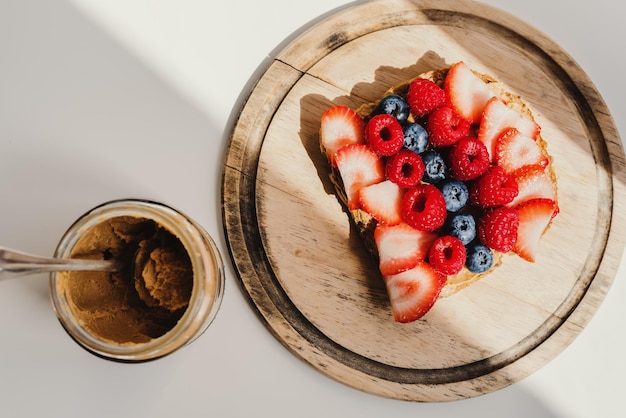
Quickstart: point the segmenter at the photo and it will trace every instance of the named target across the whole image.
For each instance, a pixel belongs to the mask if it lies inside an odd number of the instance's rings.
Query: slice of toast
[[[482,273],[473,273],[465,266],[459,273],[447,277],[446,282],[438,297],[444,298],[452,295],[490,274],[502,264],[505,254],[492,250],[494,258],[493,264],[490,269]],[[374,232],[377,222],[371,215],[361,208],[349,209],[351,220],[357,228],[368,251],[374,258],[379,258],[374,237]],[[496,95],[502,99],[507,106],[525,115],[535,121],[531,111],[528,106],[519,96],[507,91],[502,83],[487,75],[474,72],[479,78],[491,88]],[[331,172],[329,176],[334,186],[338,199],[348,208],[348,201],[339,170],[330,163]],[[430,71],[415,77],[427,79],[442,87],[443,87],[449,68]],[[536,140],[541,150],[548,158],[549,162],[546,168],[547,173],[556,193],[556,177],[550,157],[547,151],[546,143],[539,133]],[[395,94],[406,98],[410,84],[415,78],[389,89],[381,98],[389,94]],[[371,117],[372,113],[377,106],[378,102],[363,104],[355,112],[366,121]],[[326,155],[326,150],[320,141],[321,152]],[[414,121],[413,115],[409,120]]]

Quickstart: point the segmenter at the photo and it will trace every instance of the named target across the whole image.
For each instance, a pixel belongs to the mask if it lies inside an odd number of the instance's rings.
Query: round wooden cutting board
[[[472,1],[435,1],[382,0],[351,4],[316,21],[287,42],[268,62],[238,109],[225,159],[223,181],[223,218],[230,254],[242,287],[267,328],[294,354],[323,373],[354,388],[384,397],[417,401],[446,401],[476,396],[496,390],[524,378],[554,358],[579,334],[602,302],[614,278],[624,250],[625,174],[623,146],[607,107],[587,76],[560,47],[530,26],[503,12]],[[424,318],[406,325],[393,321],[384,285],[333,190],[325,157],[320,153],[318,141],[321,114],[334,103],[355,107],[379,99],[385,90],[423,72],[447,66],[462,59],[474,70],[491,75],[525,100],[541,126],[558,178],[560,213],[541,242],[541,253],[534,264],[509,255],[498,270],[470,287],[438,302]]]

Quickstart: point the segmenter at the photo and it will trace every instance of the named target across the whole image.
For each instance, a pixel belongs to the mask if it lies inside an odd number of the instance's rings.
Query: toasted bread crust
[[[457,274],[449,277],[438,298],[444,298],[452,295],[490,274],[501,265],[505,254],[493,251],[494,263],[488,271],[481,273],[473,273],[465,267]],[[366,212],[360,209],[350,210],[350,217],[357,229],[368,251],[374,259],[378,259],[378,254],[373,234],[377,221]],[[489,84],[496,94],[510,107],[534,120],[534,116],[527,105],[520,97],[509,92],[505,89],[502,83],[485,74],[475,72],[485,83]],[[411,82],[417,78],[429,79],[442,87],[449,69],[445,68],[424,73],[412,79],[391,88],[385,92],[382,97],[388,94],[397,94],[405,97]],[[340,174],[336,168],[331,167],[330,179],[333,184],[338,197],[346,208],[348,207],[345,193]],[[546,170],[550,177],[553,185],[556,190],[556,177],[552,165],[552,160],[546,149],[546,143],[539,133],[537,142],[544,153],[549,158],[550,162]],[[368,119],[379,102],[363,104],[356,111],[363,119]],[[321,152],[325,155],[325,150],[320,142]]]

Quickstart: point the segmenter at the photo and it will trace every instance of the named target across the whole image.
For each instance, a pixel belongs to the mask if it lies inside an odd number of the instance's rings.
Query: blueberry
[[[446,203],[446,209],[450,212],[457,212],[465,206],[469,198],[469,192],[467,187],[464,182],[456,179],[451,179],[444,182],[440,187]]]
[[[429,150],[421,154],[423,161],[425,165],[425,172],[422,180],[428,183],[435,184],[439,183],[445,179],[447,174],[447,168],[444,160],[438,152],[433,150]]]
[[[375,109],[372,115],[383,114],[389,114],[393,116],[402,124],[406,123],[410,113],[410,108],[407,102],[399,95],[391,94],[383,97]]]
[[[418,123],[408,123],[404,128],[404,147],[413,151],[419,154],[423,153],[426,149],[428,144],[428,134],[426,130],[423,126]]]
[[[490,269],[493,263],[493,254],[489,248],[481,244],[477,244],[467,248],[467,252],[466,265],[469,270],[474,273],[482,273]]]
[[[464,245],[467,245],[475,239],[476,235],[476,223],[474,217],[469,214],[457,214],[450,217],[446,222],[445,229],[448,234],[459,239]]]

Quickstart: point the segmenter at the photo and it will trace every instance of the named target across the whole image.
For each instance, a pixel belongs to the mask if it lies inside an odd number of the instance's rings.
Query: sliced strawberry
[[[544,167],[537,165],[530,165],[523,167],[512,173],[518,185],[518,195],[506,206],[510,207],[514,207],[528,200],[538,198],[543,198],[557,200],[556,191],[553,185],[550,177]]]
[[[524,259],[530,262],[534,262],[538,252],[539,242],[541,237],[550,223],[551,219],[558,213],[558,204],[552,199],[539,198],[529,200],[516,207],[519,214],[519,218],[518,237],[514,247],[514,252]]]
[[[374,233],[374,239],[376,244],[379,257],[379,268],[383,276],[396,274],[415,267],[417,263],[424,260],[428,252],[433,241],[438,237],[436,233],[419,231],[404,223],[392,226],[383,224],[377,224]]]
[[[366,144],[352,144],[343,147],[338,150],[335,155],[338,169],[339,170],[348,202],[349,209],[357,209],[360,207],[358,197],[358,191],[363,187],[383,181],[385,178],[385,167],[383,162]]]
[[[494,91],[462,61],[460,61],[450,67],[444,83],[444,89],[448,98],[449,104],[459,115],[474,125],[480,122],[484,108],[488,100],[495,96]]]
[[[321,144],[325,150],[327,158],[334,168],[336,166],[335,153],[345,145],[361,143],[365,143],[364,130],[364,121],[355,111],[348,107],[338,105],[330,108],[323,113],[321,118],[320,137]]]
[[[494,153],[494,157],[496,164],[504,169],[508,173],[515,171],[527,165],[538,165],[544,167],[548,165],[549,161],[548,157],[544,154],[535,139],[522,133],[516,128],[508,128],[495,142]]]
[[[413,268],[397,274],[384,277],[392,311],[395,321],[402,323],[406,323],[414,321],[424,316],[432,307],[436,301],[446,281],[446,277],[439,274],[426,262],[420,262]]]
[[[493,97],[486,103],[478,131],[478,139],[482,141],[486,146],[493,162],[495,155],[495,141],[508,129],[515,128],[522,134],[531,138],[536,139],[540,131],[540,127],[536,122],[526,115],[521,113],[514,109],[507,106],[504,101],[497,97]]]
[[[395,183],[389,180],[385,180],[378,183],[371,184],[360,189],[358,193],[359,202],[362,208],[379,222],[390,225],[398,225],[402,220],[400,209],[403,195],[403,189]]]

